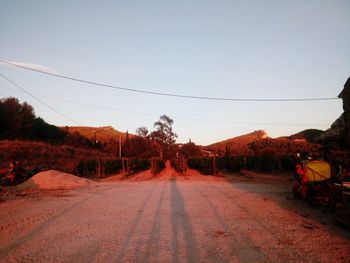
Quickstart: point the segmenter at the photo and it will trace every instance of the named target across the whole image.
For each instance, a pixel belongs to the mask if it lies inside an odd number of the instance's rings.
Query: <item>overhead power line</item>
[[[82,125],[82,124],[75,120],[62,113],[46,103],[41,100],[23,88],[7,77],[0,72],[0,76],[2,77],[16,87],[36,100],[40,103],[44,105],[46,107],[62,116],[67,119],[71,121],[80,125]]]
[[[231,124],[238,125],[252,125],[283,126],[303,126],[307,127],[324,126],[329,126],[329,124],[323,124],[307,123],[309,124],[301,123],[275,123],[253,122],[240,122],[220,120],[205,119],[191,118],[175,116],[172,115],[173,118],[182,120],[202,122],[215,123]],[[132,114],[146,116],[159,117],[161,114],[141,112],[112,107],[98,105],[85,103],[64,99],[53,97],[43,96],[39,96],[44,98],[58,101],[71,104],[94,108],[106,110],[117,112],[120,112]],[[1,90],[2,89],[12,90],[18,92],[22,92],[19,90],[0,86]]]
[[[0,60],[1,63],[9,65],[16,67],[21,68],[48,75],[64,79],[92,85],[98,86],[125,91],[145,94],[152,95],[171,97],[190,99],[208,100],[219,101],[257,102],[286,102],[309,101],[318,101],[333,100],[337,100],[340,98],[336,97],[311,98],[256,98],[258,99],[252,98],[232,98],[218,97],[200,96],[180,94],[171,93],[167,93],[137,89],[128,88],[112,85],[91,81],[81,79],[67,76],[55,73],[48,72],[18,64],[2,60]]]

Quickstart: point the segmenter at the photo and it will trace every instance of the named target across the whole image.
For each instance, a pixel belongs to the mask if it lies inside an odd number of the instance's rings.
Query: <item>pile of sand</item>
[[[54,170],[50,170],[48,171],[44,171],[37,174],[32,177],[23,183],[17,186],[17,189],[21,190],[30,188],[31,189],[43,189],[47,190],[62,189],[67,189],[76,187],[89,185],[93,182],[87,179],[78,177],[74,175]]]

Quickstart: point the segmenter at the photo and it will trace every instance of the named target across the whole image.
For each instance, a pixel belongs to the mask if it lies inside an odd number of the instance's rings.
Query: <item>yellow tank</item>
[[[306,162],[304,166],[306,181],[309,182],[317,182],[327,180],[331,178],[331,168],[328,162],[323,161],[313,160],[313,161]]]

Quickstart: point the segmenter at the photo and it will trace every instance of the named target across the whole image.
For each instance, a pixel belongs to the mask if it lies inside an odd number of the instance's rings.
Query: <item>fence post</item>
[[[213,159],[213,175],[216,175],[216,156],[214,156]]]
[[[187,160],[184,156],[183,161],[183,167],[184,175],[186,175],[187,169]]]
[[[151,157],[151,174],[154,175],[154,159],[155,158]]]
[[[122,166],[123,176],[125,176],[125,169],[124,158],[121,158],[122,162]]]

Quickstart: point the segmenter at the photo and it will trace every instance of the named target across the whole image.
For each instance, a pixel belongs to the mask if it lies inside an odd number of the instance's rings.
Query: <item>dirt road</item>
[[[0,203],[0,262],[350,262],[350,234],[332,225],[331,219],[323,218],[321,211],[310,208],[296,200],[290,199],[284,184],[254,183],[246,181],[230,182],[215,179],[191,180],[178,177],[172,169],[167,168],[168,179],[134,182],[106,182],[69,191],[42,192]]]

